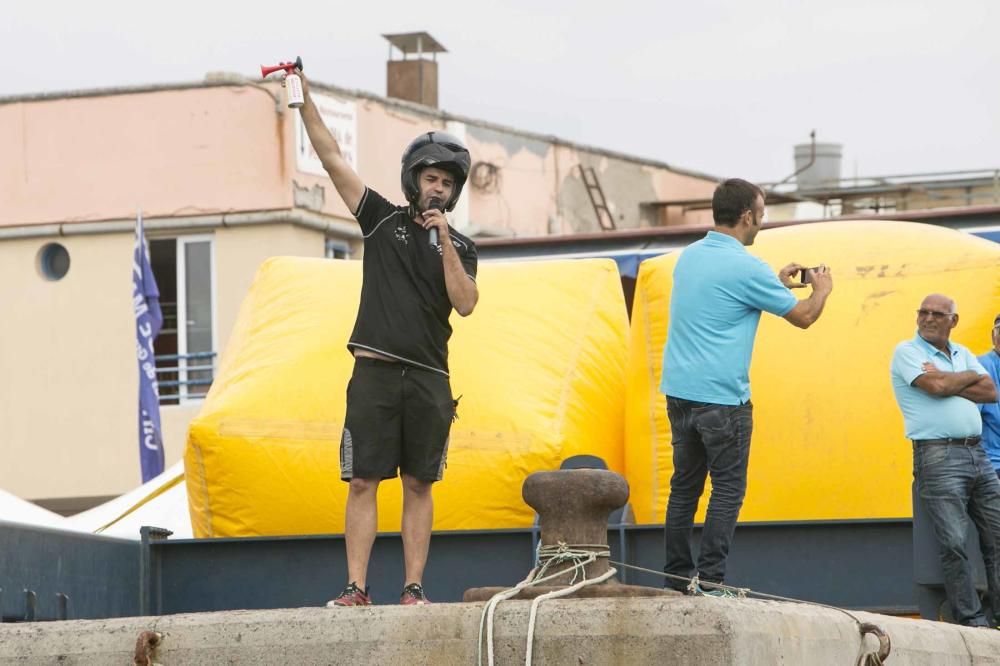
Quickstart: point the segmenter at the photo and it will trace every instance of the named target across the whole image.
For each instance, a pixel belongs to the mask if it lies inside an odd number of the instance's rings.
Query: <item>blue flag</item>
[[[138,406],[139,448],[142,480],[143,484],[164,471],[164,454],[160,423],[159,396],[154,357],[154,341],[164,323],[159,301],[159,293],[150,264],[148,246],[145,240],[141,212],[137,215],[136,234],[132,272],[133,290],[132,297],[136,326],[139,379],[139,402]]]

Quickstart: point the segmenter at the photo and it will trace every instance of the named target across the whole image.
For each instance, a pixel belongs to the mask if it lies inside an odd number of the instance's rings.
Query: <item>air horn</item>
[[[282,62],[275,66],[261,66],[261,72],[262,78],[266,78],[271,73],[282,70],[287,73],[284,82],[287,95],[287,104],[289,108],[298,108],[304,105],[304,98],[301,79],[295,72],[296,69],[303,71],[303,65],[301,57],[297,57],[295,62]]]

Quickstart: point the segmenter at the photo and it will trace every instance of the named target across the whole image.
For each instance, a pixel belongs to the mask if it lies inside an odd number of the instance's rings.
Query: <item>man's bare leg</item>
[[[432,483],[421,481],[409,475],[401,474],[403,490],[402,537],[404,554],[405,576],[404,586],[413,583],[421,584],[428,553],[433,520]]]
[[[345,539],[348,569],[348,582],[354,582],[363,592],[365,589],[368,564],[377,529],[377,491],[380,480],[354,478],[350,480],[349,491],[345,512]]]

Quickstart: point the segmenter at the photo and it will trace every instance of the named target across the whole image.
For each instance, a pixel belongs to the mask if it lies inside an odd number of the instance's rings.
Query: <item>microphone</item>
[[[437,197],[431,197],[428,201],[428,210],[437,210],[443,212],[444,208],[444,203]],[[429,243],[431,247],[437,247],[439,238],[439,230],[435,227],[429,228]]]

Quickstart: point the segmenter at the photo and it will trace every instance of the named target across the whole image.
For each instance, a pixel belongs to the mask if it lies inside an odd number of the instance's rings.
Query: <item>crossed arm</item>
[[[988,403],[997,401],[997,390],[989,375],[981,375],[972,370],[968,370],[957,372],[945,372],[938,369],[932,364],[928,362],[923,364],[924,373],[917,377],[912,384],[932,395],[939,397],[959,396],[976,403]]]

